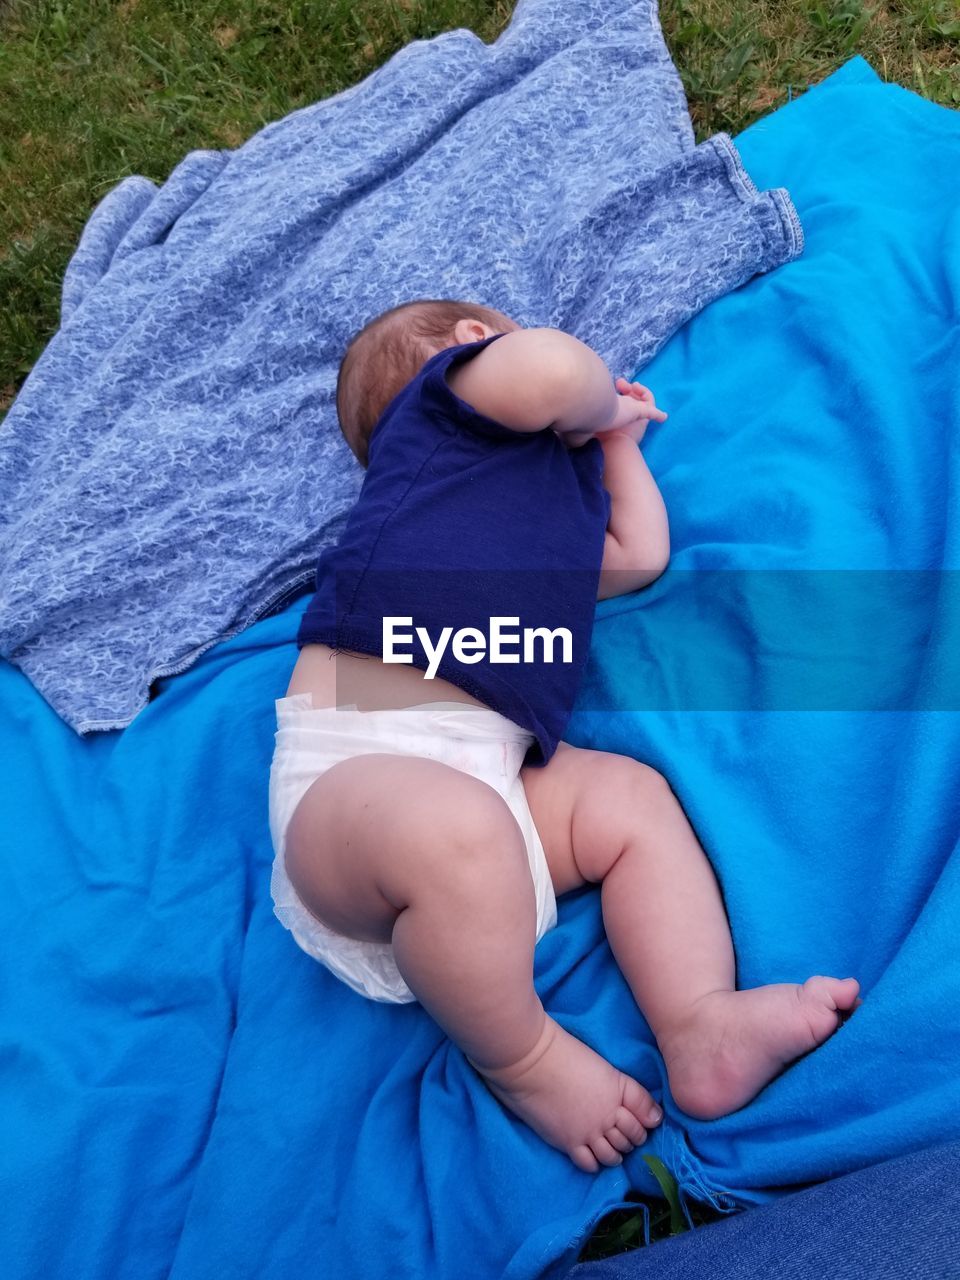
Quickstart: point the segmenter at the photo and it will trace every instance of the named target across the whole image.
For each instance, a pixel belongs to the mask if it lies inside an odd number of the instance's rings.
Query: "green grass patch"
[[[138,172],[161,184],[188,150],[235,148],[269,121],[355,84],[408,42],[468,26],[489,43],[511,19],[512,0],[153,0],[0,0],[0,413],[5,409],[57,326],[60,285],[67,262],[92,207],[123,177]],[[860,53],[885,77],[947,106],[960,106],[960,12],[952,0],[662,0],[660,20],[686,89],[698,141],[722,129],[734,134]]]
[[[583,1262],[598,1260],[623,1253],[645,1245],[648,1231],[650,1242],[654,1243],[730,1216],[715,1210],[711,1207],[688,1200],[684,1211],[678,1186],[671,1173],[658,1157],[644,1156],[645,1161],[660,1189],[663,1199],[656,1199],[630,1192],[626,1198],[640,1206],[636,1209],[622,1208],[614,1211],[603,1218],[581,1252],[578,1261]]]
[[[8,404],[57,326],[60,285],[65,267],[91,209],[122,177],[139,172],[160,184],[189,150],[234,148],[269,122],[356,83],[409,41],[468,26],[487,42],[494,40],[512,16],[513,0],[5,0],[0,0],[0,413]],[[858,52],[884,76],[946,106],[960,107],[960,11],[952,0],[678,0],[661,0],[661,24],[686,88],[698,142],[722,129],[733,134],[826,76]]]
[[[898,83],[944,106],[960,108],[960,10],[954,0],[822,0],[662,0],[661,18],[665,36],[684,84],[698,141],[722,130],[734,134],[829,75],[856,54],[865,57],[886,82]]]
[[[464,26],[491,42],[509,21],[514,5],[496,0],[123,0],[17,0],[4,6],[0,0],[0,410],[5,409],[58,324],[60,286],[66,265],[92,208],[123,177],[139,173],[160,184],[189,150],[235,148],[269,122],[358,82],[410,41]]]

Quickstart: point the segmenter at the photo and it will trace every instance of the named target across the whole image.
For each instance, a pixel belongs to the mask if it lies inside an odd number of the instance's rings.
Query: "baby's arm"
[[[577,338],[555,329],[525,329],[505,334],[471,360],[452,369],[447,377],[454,392],[479,412],[512,429],[525,432],[552,428],[571,448],[596,435],[604,451],[604,484],[611,496],[611,512],[602,561],[599,598],[605,598],[637,590],[654,581],[664,571],[669,557],[669,535],[664,502],[637,445],[648,420],[665,418],[646,389],[619,379],[625,393],[619,393],[603,360]]]
[[[599,600],[638,590],[650,584],[663,573],[669,560],[670,546],[668,519],[662,496],[634,439],[625,431],[618,430],[598,436],[604,455],[604,485],[611,497],[611,513],[605,541],[598,594]]]
[[[447,376],[452,390],[479,412],[509,428],[527,433],[550,427],[573,444],[619,424],[615,420],[624,413],[620,403],[626,399],[615,391],[608,368],[599,356],[579,340],[557,329],[522,329],[505,334],[472,359],[451,369]]]

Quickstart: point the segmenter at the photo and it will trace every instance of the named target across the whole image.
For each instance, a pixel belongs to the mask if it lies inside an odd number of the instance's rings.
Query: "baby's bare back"
[[[439,677],[427,678],[422,670],[411,665],[383,662],[379,657],[342,650],[337,651],[324,644],[306,644],[301,650],[287,690],[287,696],[310,692],[315,708],[354,704],[362,711],[407,707],[427,702],[452,701],[481,706],[485,705],[459,687]]]

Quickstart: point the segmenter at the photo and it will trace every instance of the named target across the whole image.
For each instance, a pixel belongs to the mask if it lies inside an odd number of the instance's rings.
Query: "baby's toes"
[[[816,1044],[821,1044],[834,1032],[856,1006],[860,984],[854,979],[839,979],[817,975],[807,980],[799,989],[800,1000],[805,1009],[807,1021]]]
[[[838,1009],[844,1012],[851,1012],[862,1002],[859,998],[860,985],[858,981],[852,978],[840,980],[835,980],[834,996]]]
[[[634,1149],[635,1143],[628,1138],[619,1128],[613,1127],[605,1131],[604,1136],[609,1143],[613,1147],[622,1154],[626,1154],[630,1152]]]
[[[591,1140],[590,1149],[600,1164],[607,1166],[615,1166],[623,1163],[623,1155],[613,1147],[606,1137],[601,1135]]]
[[[638,1146],[645,1142],[647,1137],[647,1130],[634,1113],[622,1105],[616,1113],[615,1126],[633,1146]]]
[[[627,1076],[622,1096],[622,1107],[634,1115],[642,1128],[650,1129],[659,1124],[662,1118],[662,1111],[648,1092],[636,1081]],[[618,1115],[617,1126],[623,1128]],[[629,1133],[628,1128],[625,1132]]]
[[[859,983],[854,979],[840,979],[817,975],[804,982],[801,988],[801,998],[812,1004],[834,1011],[843,1011],[852,1010],[859,994]]]

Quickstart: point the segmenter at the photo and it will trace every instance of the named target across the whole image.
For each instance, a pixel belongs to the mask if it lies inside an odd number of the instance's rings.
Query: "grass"
[[[955,0],[839,0],[665,0],[660,9],[665,36],[684,83],[698,140],[720,131],[735,133],[827,76],[856,54],[863,55],[886,81],[897,83],[945,106],[960,108],[960,11]]]
[[[66,264],[92,207],[124,176],[140,173],[160,184],[188,150],[234,148],[270,121],[357,82],[408,42],[461,25],[492,41],[509,20],[513,5],[495,0],[398,0],[365,0],[58,0],[0,0],[0,409],[5,408],[57,326],[60,284]]]
[[[488,42],[496,38],[513,13],[509,0],[0,0],[0,414],[4,411],[57,326],[60,284],[66,264],[92,207],[124,176],[140,172],[160,184],[188,150],[236,147],[264,124],[357,82],[408,42],[459,26],[470,27]],[[960,13],[955,0],[687,0],[661,0],[663,31],[685,84],[698,141],[722,129],[733,134],[823,78],[856,53],[862,53],[882,76],[948,106],[960,107]]]
[[[723,1215],[707,1206],[688,1201],[685,1212],[676,1182],[659,1157],[643,1156],[645,1161],[660,1188],[663,1198],[656,1199],[630,1192],[625,1199],[639,1205],[639,1209],[619,1209],[605,1216],[581,1251],[578,1261],[583,1262],[598,1260],[632,1250],[646,1244],[648,1239],[652,1243],[719,1220]]]
[[[0,0],[0,414],[6,409],[57,325],[60,284],[66,264],[93,206],[123,177],[139,172],[161,184],[186,151],[236,147],[264,124],[357,82],[408,42],[464,25],[491,42],[509,21],[514,5],[509,0]],[[950,0],[661,0],[661,19],[665,36],[684,83],[698,142],[718,131],[736,133],[827,76],[858,52],[884,77],[948,107],[960,107],[960,9]],[[605,1219],[584,1252],[595,1258],[643,1243],[643,1212],[626,1210]],[[654,1239],[679,1228],[678,1219],[662,1201],[647,1202]],[[713,1217],[693,1206],[694,1224]]]
[[[664,1200],[654,1199],[630,1192],[625,1199],[639,1207],[617,1210],[605,1216],[582,1249],[577,1261],[588,1262],[614,1256],[646,1246],[648,1237],[650,1243],[656,1243],[678,1234],[718,1221],[722,1216],[706,1206],[689,1202],[690,1225],[683,1219],[682,1210],[680,1224],[676,1220],[676,1214]]]

